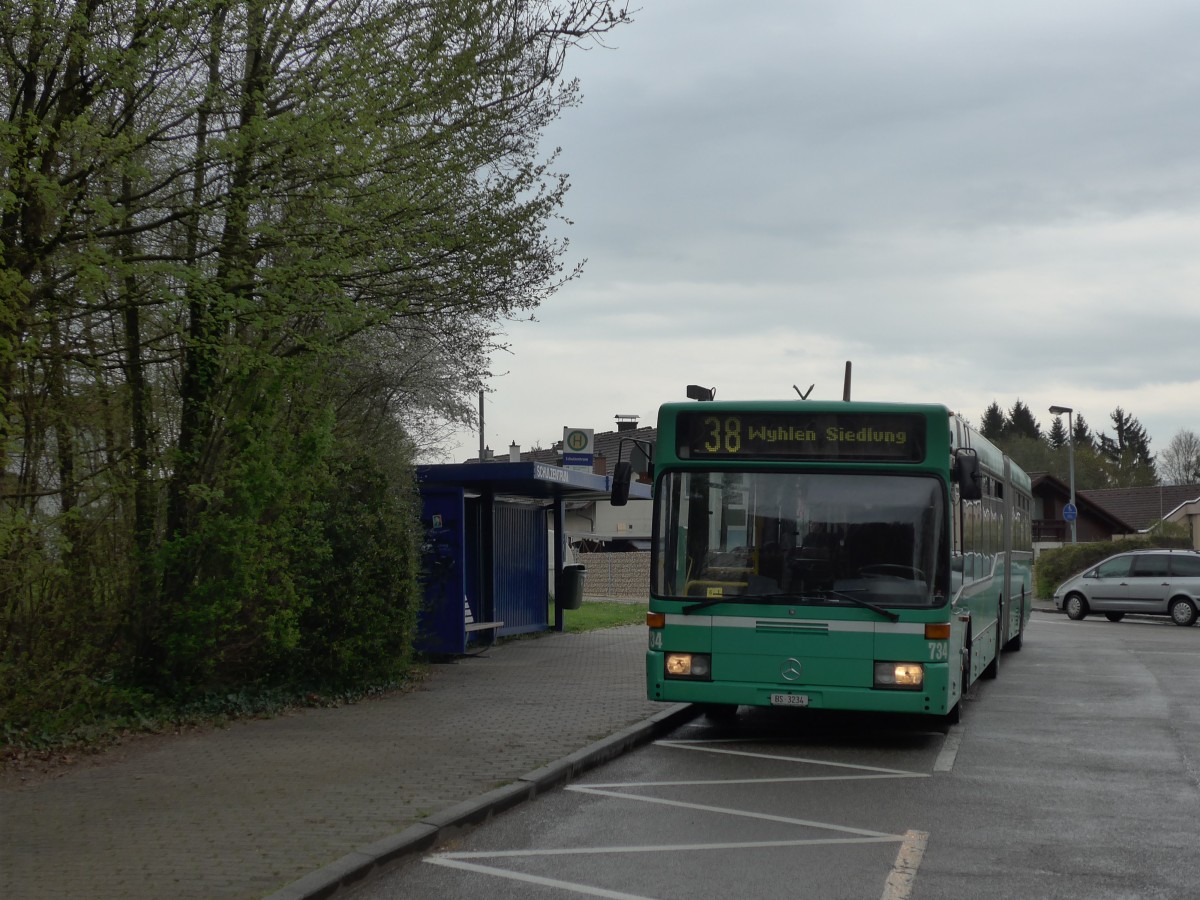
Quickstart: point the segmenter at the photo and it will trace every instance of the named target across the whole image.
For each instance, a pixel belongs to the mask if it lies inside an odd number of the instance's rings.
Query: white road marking
[[[647,897],[480,864],[471,860],[607,854],[689,852],[883,843],[901,843],[880,900],[908,900],[923,854],[928,834],[912,830],[900,835],[834,824],[631,793],[631,788],[763,784],[795,782],[931,777],[925,773],[733,749],[720,746],[738,742],[739,738],[709,741],[665,740],[655,743],[666,748],[723,754],[840,769],[839,774],[751,779],[706,780],[567,785],[564,790],[590,795],[654,804],[835,832],[837,837],[699,844],[560,848],[439,853],[423,860],[431,864],[533,884],[552,887],[576,894],[619,900],[654,900]],[[952,766],[960,735],[953,727],[933,769],[940,771],[939,765]]]
[[[952,771],[961,740],[962,734],[961,725],[953,725],[948,730],[941,750],[935,760],[933,768],[935,772],[947,772]]]
[[[524,850],[486,851],[463,851],[438,854],[430,859],[440,858],[459,860],[584,855],[705,851],[735,849],[753,849],[827,845],[883,843],[903,842],[908,835],[883,835],[857,838],[824,838],[692,844],[563,848]]]
[[[928,838],[928,833],[910,830],[906,834],[881,896],[881,900],[909,900]]]
[[[604,784],[589,783],[587,787],[605,788],[683,786],[728,785],[747,784],[795,783],[808,782],[893,779],[900,778],[929,778],[927,773],[898,773],[896,774],[872,774],[856,775],[800,776],[765,778],[696,780],[637,782],[627,782]]]
[[[762,759],[811,764],[828,767],[880,773],[891,776],[918,776],[922,773],[915,773],[894,769],[836,762],[799,757],[724,749],[705,745],[708,742],[683,740],[661,740],[654,743],[658,745],[702,752],[740,756]]]
[[[582,884],[553,879],[485,866],[467,862],[445,856],[427,858],[425,861],[436,865],[491,875],[526,883],[559,888],[577,894],[607,898],[611,900],[655,900],[643,896],[614,891]]]
[[[568,785],[565,790],[600,796],[631,800],[694,810],[801,826],[878,838],[892,837],[885,833],[769,814],[707,805],[627,793],[619,791],[594,789],[588,786]]]

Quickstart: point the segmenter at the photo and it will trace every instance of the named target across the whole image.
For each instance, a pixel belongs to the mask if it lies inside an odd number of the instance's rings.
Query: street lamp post
[[[1068,439],[1070,504],[1073,509],[1077,509],[1075,505],[1075,487],[1074,462],[1072,408],[1060,406],[1051,406],[1048,411],[1056,416],[1066,413],[1068,417]],[[1071,542],[1076,544],[1076,520],[1073,516],[1070,520],[1071,536]]]

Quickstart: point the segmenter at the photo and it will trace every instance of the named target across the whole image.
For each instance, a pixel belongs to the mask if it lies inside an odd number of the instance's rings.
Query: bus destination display
[[[677,419],[677,449],[679,458],[774,459],[788,458],[810,460],[920,462],[924,457],[924,418],[903,414],[857,414],[785,412],[679,412]]]

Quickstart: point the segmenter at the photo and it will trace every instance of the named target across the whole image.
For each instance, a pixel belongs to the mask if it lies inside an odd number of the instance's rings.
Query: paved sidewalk
[[[472,822],[561,783],[569,775],[611,757],[693,715],[690,706],[667,707],[644,700],[645,626],[630,626],[577,634],[555,634],[503,644],[481,655],[434,667],[430,678],[415,691],[335,709],[300,711],[274,719],[239,723],[225,729],[155,741],[26,787],[7,779],[0,788],[0,898],[43,898],[217,898],[297,900],[322,896],[395,857],[432,845],[441,830]]]

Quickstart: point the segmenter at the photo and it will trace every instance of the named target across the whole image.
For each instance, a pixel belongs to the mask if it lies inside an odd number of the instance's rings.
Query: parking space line
[[[906,834],[899,850],[891,873],[885,885],[881,900],[909,900],[928,838],[928,833],[919,831],[910,830]]]
[[[685,780],[638,782],[600,783],[589,783],[586,787],[607,788],[639,787],[696,786],[719,785],[745,785],[760,784],[863,780],[893,780],[899,778],[929,778],[927,773],[898,772],[894,774],[884,774],[805,776],[791,776],[767,778]]]
[[[426,862],[441,866],[496,876],[525,883],[558,888],[578,894],[607,898],[611,900],[654,900],[654,898],[614,891],[587,885],[491,867],[463,861],[447,855],[427,858]]]
[[[848,838],[779,839],[762,841],[726,842],[670,845],[659,845],[561,848],[525,850],[471,851],[459,851],[437,854],[437,858],[463,860],[582,855],[594,855],[640,853],[684,852],[737,849],[765,849],[825,845],[837,845],[905,842],[907,835],[889,835]]]
[[[655,744],[679,749],[771,760],[812,764],[827,767],[848,769],[878,773],[890,776],[912,776],[921,774],[902,770],[812,759],[807,758],[738,750],[725,749],[721,747],[710,746],[708,742],[696,740],[659,740]]]
[[[593,795],[644,802],[654,804],[774,822],[834,831],[841,833],[881,838],[888,837],[900,838],[886,833],[776,815],[701,804],[609,790],[594,789],[587,786],[568,785],[565,790]]]
[[[960,725],[953,725],[948,729],[943,746],[934,762],[933,771],[938,772],[947,772],[952,771],[961,740],[962,732]]]
[[[920,830],[897,834],[742,809],[723,807],[637,793],[636,788],[772,784],[795,782],[876,780],[931,777],[926,773],[735,749],[728,745],[740,739],[723,739],[714,741],[664,740],[655,743],[665,748],[713,753],[835,769],[833,774],[760,778],[693,780],[564,785],[564,791],[612,799],[639,802],[832,832],[834,836],[695,844],[556,848],[454,852],[431,855],[424,860],[431,864],[538,885],[551,887],[576,894],[619,900],[653,900],[643,896],[486,865],[473,860],[490,860],[608,854],[697,852],[891,843],[901,844],[887,879],[881,900],[909,900],[928,835]],[[933,769],[952,765],[961,732],[952,729]]]

